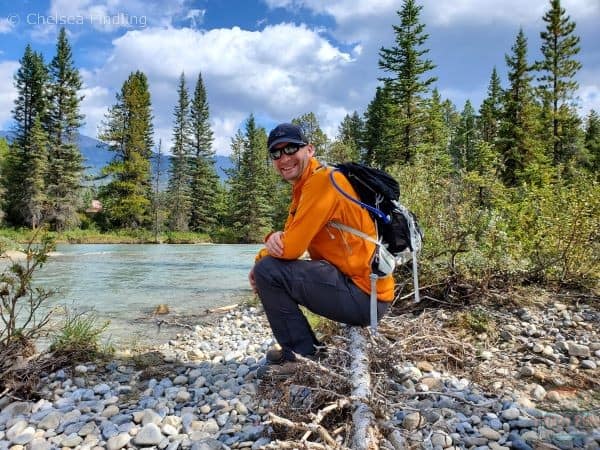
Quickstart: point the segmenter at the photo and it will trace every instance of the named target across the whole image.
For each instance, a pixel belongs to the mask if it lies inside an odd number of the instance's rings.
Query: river
[[[35,286],[58,290],[46,305],[54,307],[66,306],[72,311],[93,311],[100,323],[111,321],[104,335],[116,347],[121,347],[167,341],[176,333],[186,330],[165,326],[158,327],[159,318],[168,322],[183,322],[191,316],[203,314],[207,309],[234,304],[252,296],[247,277],[259,245],[190,245],[67,244],[59,245],[44,267],[34,275]],[[153,309],[160,304],[167,304],[171,313],[165,316],[152,316]]]

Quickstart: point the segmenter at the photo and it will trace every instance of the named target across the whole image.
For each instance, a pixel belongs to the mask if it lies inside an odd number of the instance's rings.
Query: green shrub
[[[65,307],[65,320],[58,332],[53,337],[50,347],[50,351],[60,355],[69,355],[72,360],[88,360],[104,353],[108,350],[102,347],[101,342],[101,335],[109,325],[109,321],[100,322],[97,316],[93,311],[79,312],[72,312]]]

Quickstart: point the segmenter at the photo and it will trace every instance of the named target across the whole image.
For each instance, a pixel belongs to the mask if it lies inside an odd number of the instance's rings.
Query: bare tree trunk
[[[367,331],[358,327],[350,327],[349,331],[350,345],[352,382],[353,388],[352,394],[353,404],[353,423],[354,427],[351,446],[355,450],[369,450],[378,448],[376,434],[374,415],[368,403],[371,396],[371,383],[367,345],[367,341],[364,335]]]

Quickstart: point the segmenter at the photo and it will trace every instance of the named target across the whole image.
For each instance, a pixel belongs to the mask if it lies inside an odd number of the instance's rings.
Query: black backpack
[[[352,233],[374,242],[378,246],[371,265],[373,273],[379,276],[385,276],[392,272],[397,267],[412,259],[415,294],[415,301],[419,301],[417,264],[416,255],[422,248],[423,233],[414,214],[399,202],[400,191],[398,182],[386,172],[358,163],[348,162],[335,165],[329,176],[334,187],[346,198],[358,204],[369,212],[375,222],[378,236],[376,240],[362,232],[346,225],[335,222],[331,224],[335,227]],[[358,195],[358,199],[346,192],[335,182],[334,175],[336,171],[342,173],[348,180]]]

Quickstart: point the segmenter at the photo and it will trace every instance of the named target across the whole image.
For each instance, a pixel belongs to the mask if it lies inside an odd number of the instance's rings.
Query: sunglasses
[[[269,152],[271,160],[277,160],[281,158],[282,154],[291,155],[297,153],[300,149],[306,145],[306,144],[301,145],[297,144],[289,144],[284,147],[276,149]]]

